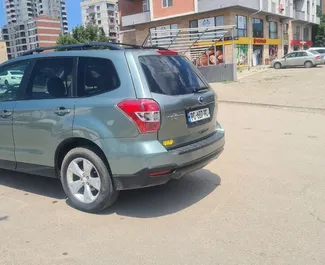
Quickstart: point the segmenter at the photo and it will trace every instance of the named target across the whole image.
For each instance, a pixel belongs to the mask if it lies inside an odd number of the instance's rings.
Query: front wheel
[[[309,68],[313,67],[313,63],[309,61],[305,62],[304,66],[307,68]]]
[[[275,69],[281,69],[282,67],[281,63],[275,63],[274,66]]]
[[[99,212],[112,205],[117,199],[119,192],[115,190],[110,173],[102,158],[92,151],[85,148],[76,148],[69,151],[63,160],[61,168],[61,180],[63,188],[73,207],[86,212],[95,213]]]

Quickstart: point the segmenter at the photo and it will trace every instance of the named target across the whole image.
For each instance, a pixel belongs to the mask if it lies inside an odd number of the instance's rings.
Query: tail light
[[[166,50],[159,50],[156,52],[162,55],[178,55],[178,52],[174,51]]]
[[[121,102],[117,104],[117,107],[124,112],[125,115],[133,121],[136,125],[140,133],[150,133],[157,132],[160,127],[160,108],[157,102],[153,100],[147,99],[129,99]]]
[[[320,60],[322,57],[320,56],[316,56],[316,59]]]

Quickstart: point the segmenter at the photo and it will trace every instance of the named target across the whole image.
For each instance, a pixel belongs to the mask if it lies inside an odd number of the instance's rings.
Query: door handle
[[[60,107],[56,109],[53,111],[53,112],[58,115],[61,116],[63,116],[70,113],[71,111],[71,110],[64,107]]]
[[[6,110],[2,110],[0,113],[0,115],[2,118],[6,118],[12,115],[12,112]]]

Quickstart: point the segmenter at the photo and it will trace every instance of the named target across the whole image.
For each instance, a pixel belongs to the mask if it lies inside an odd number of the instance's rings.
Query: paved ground
[[[207,264],[296,264],[324,264],[325,256],[325,182],[324,159],[325,137],[325,88],[323,80],[325,68],[274,71],[270,70],[242,79],[237,83],[216,85],[220,98],[220,120],[227,131],[227,146],[223,155],[205,169],[190,175],[178,182],[172,182],[165,186],[136,191],[123,192],[117,205],[100,215],[92,215],[79,212],[67,205],[58,181],[39,177],[1,172],[0,183],[0,265],[15,264],[27,265],[44,264],[58,265],[71,264],[86,265],[99,264],[184,264],[188,265]],[[283,108],[278,105],[296,106]],[[238,101],[255,103],[234,103]]]

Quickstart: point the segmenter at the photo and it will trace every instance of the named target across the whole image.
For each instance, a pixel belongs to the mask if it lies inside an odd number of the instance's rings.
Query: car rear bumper
[[[166,184],[169,180],[174,179],[178,179],[190,173],[200,169],[204,167],[208,164],[215,159],[220,156],[224,148],[223,147],[210,154],[197,160],[191,162],[186,164],[180,165],[173,164],[167,165],[161,166],[163,167],[149,169],[147,168],[140,171],[131,176],[114,176],[113,179],[115,186],[117,190],[124,190],[142,188]],[[161,172],[163,171],[167,171],[171,172],[162,175],[156,176],[150,176],[150,172]]]
[[[143,157],[134,157],[132,163],[124,162],[124,171],[129,171],[129,166],[133,168],[136,163],[143,166],[132,173],[122,174],[115,172],[114,168],[116,165],[111,166],[115,187],[119,190],[135,189],[159,185],[167,183],[170,179],[178,179],[192,172],[203,168],[213,160],[220,156],[220,155],[224,149],[225,139],[224,131],[220,126],[215,133],[204,139],[183,147],[174,149],[169,151],[165,150],[164,152],[146,155]]]

